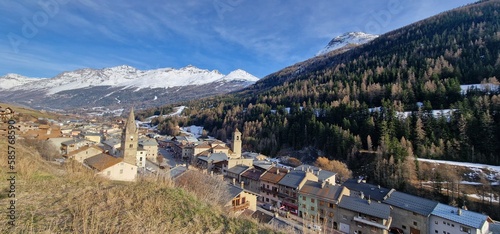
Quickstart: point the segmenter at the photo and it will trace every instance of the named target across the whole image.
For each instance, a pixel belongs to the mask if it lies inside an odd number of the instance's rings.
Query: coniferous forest
[[[194,124],[204,126],[209,134],[223,140],[230,138],[232,132],[236,127],[244,134],[244,149],[274,156],[284,149],[299,150],[309,146],[317,149],[323,156],[356,165],[373,161],[371,177],[381,185],[403,189],[408,180],[419,176],[415,157],[500,165],[500,94],[498,87],[500,76],[500,1],[482,1],[458,9],[452,10],[380,36],[372,42],[345,52],[334,51],[291,66],[269,75],[244,90],[228,95],[183,103],[187,107],[183,114],[189,118],[169,118],[160,120],[159,128],[164,132],[169,131],[169,126]],[[461,91],[461,84],[490,84],[490,88]]]

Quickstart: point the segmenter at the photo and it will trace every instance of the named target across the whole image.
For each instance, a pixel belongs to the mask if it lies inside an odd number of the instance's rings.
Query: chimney
[[[236,181],[236,179],[234,177],[232,180],[232,184],[235,185]]]
[[[241,181],[240,185],[243,190],[244,188],[244,181]]]
[[[457,216],[458,214],[459,216],[462,215],[462,209],[458,208],[457,212]]]
[[[276,169],[276,174],[279,175],[280,173],[279,169],[277,168],[276,167],[277,171]]]
[[[362,191],[360,194],[360,198],[363,199],[364,199],[364,193]]]
[[[321,188],[324,188],[326,184],[326,181],[322,181],[321,186]]]

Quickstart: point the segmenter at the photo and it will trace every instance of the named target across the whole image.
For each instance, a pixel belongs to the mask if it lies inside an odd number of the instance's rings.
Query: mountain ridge
[[[351,49],[347,47],[357,46],[370,42],[375,39],[379,37],[379,35],[369,34],[362,32],[347,32],[332,39],[323,49],[316,53],[316,56],[324,55],[330,52],[335,50],[342,49],[348,50]]]
[[[256,82],[258,78],[243,70],[239,69],[233,71],[226,75],[214,70],[201,69],[191,65],[179,69],[169,68],[162,68],[150,70],[142,70],[127,65],[98,69],[84,68],[71,71],[63,72],[51,78],[31,78],[11,73],[0,77],[0,99],[38,109],[65,110],[103,106],[113,108],[119,108],[125,105],[135,105],[139,108],[160,106],[169,103],[222,94],[242,89]]]
[[[47,90],[47,94],[53,94],[64,91],[95,86],[103,86],[120,87],[141,89],[146,88],[168,88],[193,85],[201,85],[215,82],[230,81],[240,81],[248,85],[258,80],[258,78],[241,69],[234,70],[227,75],[225,75],[216,70],[201,69],[190,65],[179,69],[169,68],[163,68],[148,70],[140,70],[127,65],[123,65],[108,68],[98,69],[85,68],[61,73],[51,78],[31,78],[16,74],[10,73],[4,76],[0,77],[0,84],[3,89],[20,90]]]

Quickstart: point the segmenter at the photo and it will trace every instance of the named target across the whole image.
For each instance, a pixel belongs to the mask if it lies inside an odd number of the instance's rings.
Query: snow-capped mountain
[[[30,78],[16,74],[9,73],[2,77],[0,77],[0,89],[10,89],[14,87],[19,87],[38,80],[41,78]]]
[[[130,66],[122,65],[122,66],[100,69],[92,69],[86,68],[68,72],[64,72],[52,78],[38,79],[34,79],[11,74],[7,77],[0,77],[0,89],[5,87],[11,90],[46,90],[47,94],[54,94],[63,91],[95,86],[105,86],[141,89],[146,88],[168,88],[195,85],[201,85],[214,82],[227,81],[239,81],[248,83],[247,85],[257,82],[258,78],[244,71],[239,69],[232,72],[227,75],[222,74],[216,70],[208,71],[210,70],[200,69],[191,65],[180,69],[167,68],[163,68],[152,70],[146,70],[142,71]],[[16,77],[16,82],[13,82],[11,77]]]
[[[203,97],[231,92],[248,86],[256,82],[258,78],[240,69],[231,72],[225,75],[216,70],[201,69],[190,65],[180,69],[168,68],[163,68],[151,70],[140,70],[130,66],[123,65],[115,67],[99,69],[86,68],[62,73],[52,78],[30,78],[14,74],[9,74],[0,78],[0,99],[37,108],[47,108],[70,109],[82,107],[103,106],[138,105],[144,107],[156,106]]]
[[[336,37],[329,42],[328,45],[317,53],[316,56],[322,55],[334,50],[336,50],[345,47],[349,45],[356,46],[364,44],[369,42],[373,40],[379,36],[377,35],[368,34],[361,32],[349,32],[342,35]]]

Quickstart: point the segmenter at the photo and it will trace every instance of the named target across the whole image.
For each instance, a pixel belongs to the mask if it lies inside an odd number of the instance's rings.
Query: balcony
[[[242,210],[247,209],[250,207],[250,203],[248,200],[247,202],[237,205],[233,205],[232,207],[232,211],[238,211]]]
[[[275,189],[274,190],[263,187],[261,187],[261,192],[269,193],[275,195],[279,194],[278,193],[278,191],[279,190]]]
[[[388,217],[390,218],[387,220],[382,220],[382,223],[379,223],[369,219],[364,218],[360,216],[356,216],[352,219],[354,219],[354,221],[365,224],[371,226],[381,229],[388,230],[390,226],[392,221],[392,217]]]

